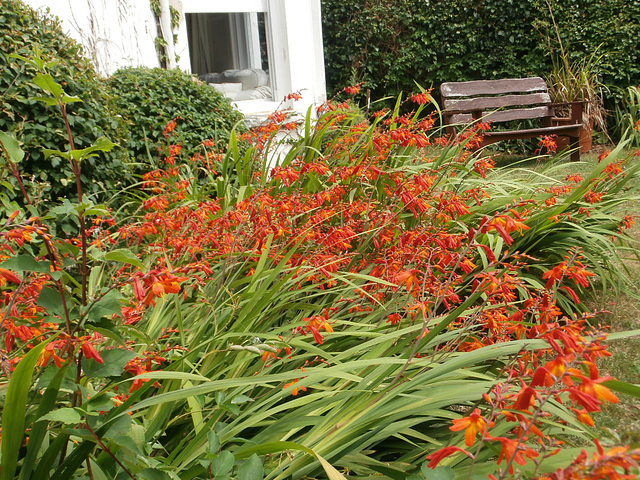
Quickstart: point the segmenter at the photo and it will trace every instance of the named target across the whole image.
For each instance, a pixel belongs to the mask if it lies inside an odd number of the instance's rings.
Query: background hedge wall
[[[535,75],[545,76],[552,67],[550,48],[558,48],[546,1],[539,0],[322,0],[323,28],[328,89],[330,95],[348,84],[363,82],[371,89],[373,99],[416,90],[415,81],[426,87],[448,81],[504,78]],[[620,0],[552,0],[552,8],[565,46],[574,58],[599,50],[602,55],[603,81],[612,87],[611,98],[617,95],[616,89],[640,83],[640,1]]]

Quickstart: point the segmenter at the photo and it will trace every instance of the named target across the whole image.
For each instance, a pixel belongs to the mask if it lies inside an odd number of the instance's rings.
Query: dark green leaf
[[[50,412],[40,417],[37,421],[43,421],[60,422],[66,425],[72,425],[77,424],[82,421],[82,416],[79,412],[72,408],[61,408]]]
[[[219,451],[221,444],[218,436],[213,429],[207,433],[208,443],[207,451],[210,453],[216,453]]]
[[[101,355],[104,361],[104,364],[99,363],[92,359],[87,361],[85,361],[84,368],[87,377],[91,378],[98,377],[102,378],[109,377],[116,377],[122,375],[124,368],[128,362],[136,357],[136,353],[127,349],[113,348],[115,349],[102,350]]]
[[[257,454],[253,454],[249,459],[242,463],[238,470],[238,480],[262,480],[264,476],[264,469],[261,461]]]
[[[59,291],[48,287],[44,287],[41,291],[38,300],[37,305],[44,307],[49,315],[57,315],[65,319],[65,311]]]
[[[232,398],[230,403],[239,405],[247,402],[251,402],[254,400],[249,397],[244,395],[237,395]]]
[[[139,258],[131,251],[127,249],[117,249],[105,254],[104,259],[108,261],[112,261],[134,265],[142,269],[143,265]]]
[[[23,160],[25,153],[20,147],[19,142],[13,137],[3,132],[0,132],[0,142],[8,154],[12,162],[16,164]]]
[[[123,297],[121,293],[116,290],[111,290],[105,294],[102,298],[93,305],[88,312],[88,317],[90,321],[97,322],[104,317],[110,318],[115,314],[120,314],[121,310]]]
[[[214,477],[219,477],[228,474],[232,470],[235,460],[234,454],[226,450],[219,453],[217,457],[211,462],[211,471]]]
[[[136,478],[147,480],[171,480],[171,477],[167,473],[160,470],[150,468],[147,468],[136,474]]]
[[[22,254],[10,258],[1,263],[0,267],[15,271],[23,272],[28,271],[32,272],[49,273],[51,272],[50,262],[44,261],[37,261],[32,255]]]

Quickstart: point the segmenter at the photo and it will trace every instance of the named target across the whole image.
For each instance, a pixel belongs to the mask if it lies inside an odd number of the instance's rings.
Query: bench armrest
[[[586,101],[576,101],[574,102],[555,102],[548,105],[551,107],[570,107],[570,113],[569,117],[558,117],[561,118],[569,118],[575,123],[582,123],[583,112],[584,108],[584,104],[589,103]]]

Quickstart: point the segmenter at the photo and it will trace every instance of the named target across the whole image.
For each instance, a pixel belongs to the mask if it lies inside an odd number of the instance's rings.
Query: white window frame
[[[268,0],[182,0],[182,8],[184,13],[239,13],[264,12],[268,11]]]
[[[277,48],[281,42],[279,38],[274,37],[274,32],[284,31],[284,27],[278,28],[272,24],[274,17],[284,21],[286,15],[276,6],[276,15],[272,15],[273,5],[269,0],[235,0],[231,2],[227,0],[183,0],[182,9],[185,14],[210,13],[244,13],[248,22],[244,24],[251,29],[257,26],[257,13],[265,13],[265,28],[269,65],[269,72],[274,101],[269,103],[269,107],[274,106],[270,103],[277,103],[275,100],[284,96],[288,90],[287,74],[289,67],[287,59],[283,52],[283,48]],[[259,38],[256,32],[247,32],[246,41],[248,47],[249,63],[254,68],[261,68]],[[264,101],[249,100],[244,102],[264,103]]]
[[[320,0],[182,0],[182,13],[244,13],[256,19],[259,12],[265,13],[266,40],[269,62],[269,73],[274,101],[252,100],[237,102],[243,112],[253,111],[258,112],[276,108],[285,96],[297,89],[302,89],[303,100],[294,103],[290,101],[284,102],[284,106],[291,107],[304,114],[309,106],[319,104],[326,100],[322,43],[322,33],[320,21]],[[255,49],[260,46],[251,35],[247,35],[249,63],[258,69]],[[245,25],[255,27],[252,18],[251,22],[245,21]],[[305,8],[299,8],[303,1]],[[186,39],[186,27],[183,34]]]

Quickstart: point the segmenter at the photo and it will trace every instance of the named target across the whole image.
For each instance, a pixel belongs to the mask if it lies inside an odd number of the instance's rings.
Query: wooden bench
[[[537,128],[502,131],[487,131],[483,133],[482,146],[504,140],[532,138],[548,135],[566,136],[570,138],[571,160],[576,161],[580,159],[580,133],[582,129],[582,103],[552,103],[545,80],[539,77],[517,79],[489,80],[442,83],[441,88],[444,121],[449,135],[453,137],[457,134],[455,124],[466,124],[476,121],[496,123],[518,120],[540,119],[542,127]],[[570,111],[570,117],[557,117],[554,108],[563,106]]]

